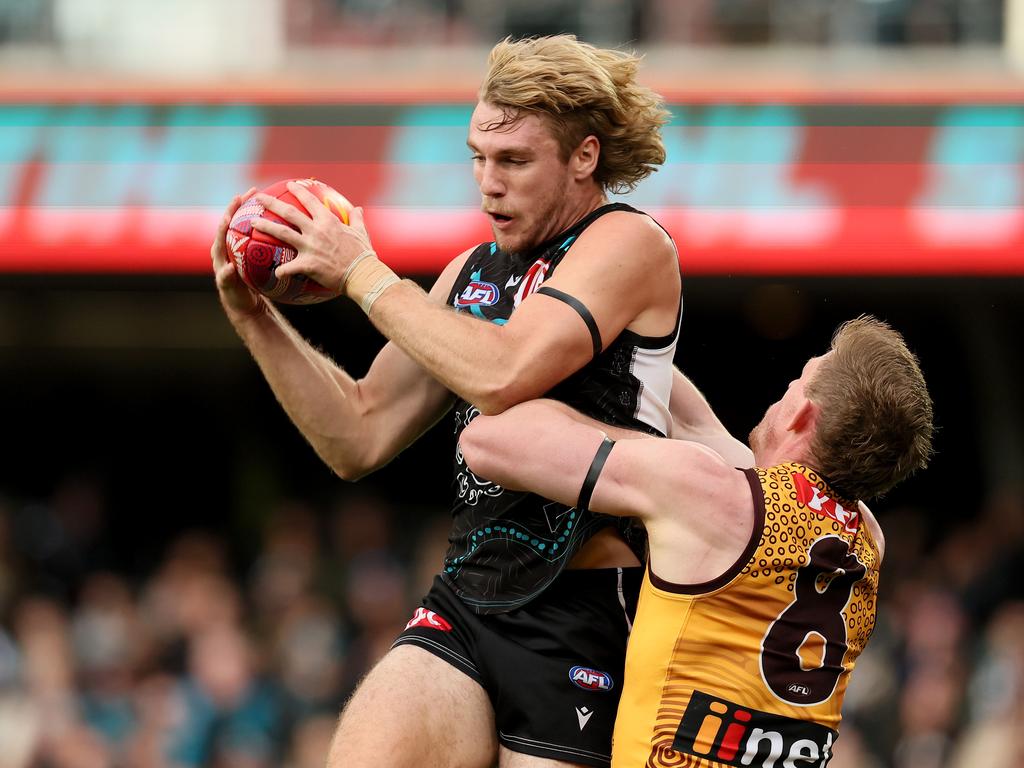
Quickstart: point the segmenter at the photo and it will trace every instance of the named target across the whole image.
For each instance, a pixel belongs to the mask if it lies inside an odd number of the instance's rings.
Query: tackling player
[[[623,439],[639,435],[602,425],[548,399],[519,405],[498,416],[479,418],[462,433],[462,449],[472,471],[510,488],[529,490],[583,510],[640,517],[649,532],[650,555],[628,651],[625,684],[614,732],[613,766],[822,766],[827,763],[840,721],[842,701],[854,664],[874,628],[878,573],[884,549],[881,528],[860,500],[875,498],[927,463],[931,452],[932,406],[918,363],[897,332],[873,318],[862,317],[840,326],[826,355],[812,358],[749,436],[755,467],[749,469],[747,449],[729,436],[696,389],[681,379],[673,391],[684,439]]]

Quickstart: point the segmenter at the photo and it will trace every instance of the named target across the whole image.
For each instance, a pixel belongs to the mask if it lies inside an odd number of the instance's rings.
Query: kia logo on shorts
[[[590,691],[610,691],[614,686],[614,682],[610,675],[604,672],[590,668],[577,665],[571,668],[569,674],[570,680],[578,687]]]
[[[417,627],[422,627],[439,630],[447,632],[452,630],[452,625],[442,617],[434,612],[422,607],[417,607],[412,619],[408,622],[405,628],[406,630]]]

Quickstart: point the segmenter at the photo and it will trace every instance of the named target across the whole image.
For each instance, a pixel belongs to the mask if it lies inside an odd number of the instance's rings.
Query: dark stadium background
[[[152,564],[173,533],[195,526],[229,534],[245,558],[246,529],[281,496],[307,497],[325,503],[351,485],[333,476],[284,415],[258,370],[220,313],[211,278],[89,278],[6,276],[0,282],[4,317],[20,319],[0,353],[6,437],[2,474],[5,493],[22,498],[48,498],[66,478],[81,475],[97,479],[107,500],[113,564],[139,573]],[[934,398],[938,430],[932,466],[874,505],[882,517],[890,507],[925,507],[937,531],[970,523],[993,485],[1021,480],[1021,332],[1024,327],[1024,284],[1020,279],[708,277],[684,278],[684,319],[676,363],[697,383],[733,433],[744,437],[809,356],[823,351],[836,324],[861,313],[875,314],[901,331],[918,354]],[[446,507],[453,440],[445,419],[390,465],[360,481],[414,514],[417,507]],[[308,337],[356,376],[363,374],[384,340],[352,303],[342,299],[314,307],[288,307],[285,314]]]

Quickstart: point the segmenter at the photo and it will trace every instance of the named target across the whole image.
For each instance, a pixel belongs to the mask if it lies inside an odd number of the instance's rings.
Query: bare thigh
[[[452,666],[418,647],[402,645],[391,650],[371,671],[361,683],[344,709],[330,749],[327,768],[490,768],[496,763],[498,747],[493,709],[486,694],[479,684]]]
[[[589,768],[581,764],[566,762],[529,755],[512,751],[502,745],[500,749],[499,768]]]

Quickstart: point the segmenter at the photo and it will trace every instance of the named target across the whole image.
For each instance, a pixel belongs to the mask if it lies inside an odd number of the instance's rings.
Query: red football
[[[275,273],[278,266],[296,257],[294,248],[267,234],[252,228],[252,220],[259,217],[291,226],[251,197],[234,214],[226,235],[227,246],[234,259],[239,275],[248,286],[276,302],[292,304],[308,304],[321,302],[339,296],[336,289],[326,287],[302,275],[278,279]],[[294,179],[280,181],[264,189],[263,193],[288,203],[305,212],[305,207],[286,188],[290,180],[306,187],[332,212],[347,225],[352,206],[347,199],[327,184],[314,179]]]

